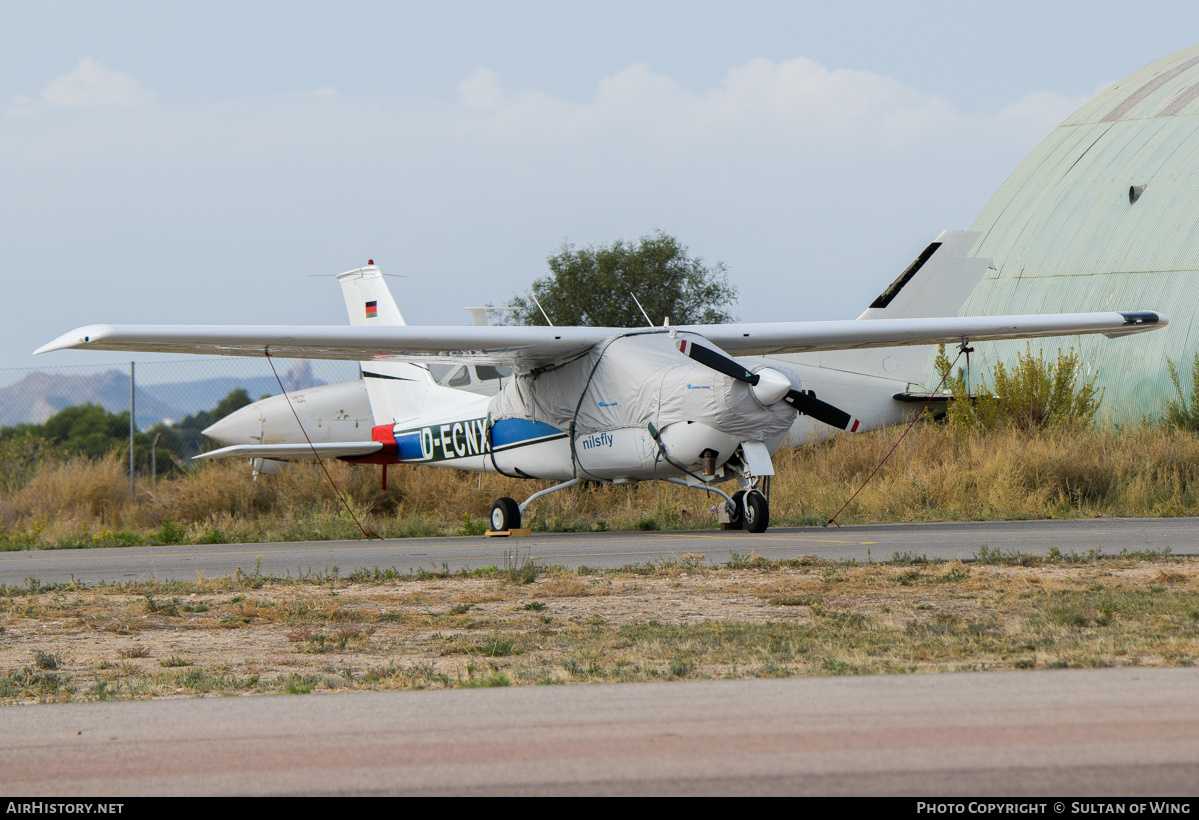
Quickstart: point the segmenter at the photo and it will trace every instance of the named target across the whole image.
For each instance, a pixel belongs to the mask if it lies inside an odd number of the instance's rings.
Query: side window
[[[499,368],[492,366],[482,365],[476,367],[476,376],[479,381],[497,380],[501,378],[501,373]]]
[[[439,384],[443,384],[446,376],[454,369],[451,365],[439,364],[428,364],[429,371],[434,381]]]
[[[465,387],[470,385],[471,381],[469,372],[466,367],[460,367],[448,381],[448,386],[453,387]]]

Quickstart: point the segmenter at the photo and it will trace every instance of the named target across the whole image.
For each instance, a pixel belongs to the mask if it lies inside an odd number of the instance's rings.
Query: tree
[[[635,244],[618,240],[608,246],[590,246],[581,250],[566,242],[548,261],[551,274],[532,283],[529,296],[516,296],[511,303],[516,309],[508,321],[524,325],[546,325],[546,321],[535,302],[539,301],[553,324],[607,327],[644,327],[647,323],[632,296],[639,301],[655,326],[668,317],[672,324],[715,324],[734,320],[727,310],[736,300],[737,291],[728,281],[725,263],[706,266],[702,258],[689,256],[687,247],[659,230],[652,235],[643,237]]]
[[[100,457],[113,452],[128,454],[129,438],[129,412],[110,413],[95,403],[64,408],[41,425],[31,424],[0,428],[0,469],[6,469],[12,458],[27,451],[41,457],[45,455]],[[149,474],[153,455],[158,475],[163,476],[175,471],[203,449],[202,429],[252,402],[244,388],[237,388],[225,396],[213,410],[204,410],[188,416],[175,426],[159,423],[144,431],[136,432],[134,440],[136,469],[142,474]]]
[[[244,388],[236,388],[219,401],[213,410],[203,410],[186,417],[173,428],[173,433],[178,436],[181,454],[189,458],[209,448],[209,442],[203,438],[201,431],[239,409],[253,402]]]

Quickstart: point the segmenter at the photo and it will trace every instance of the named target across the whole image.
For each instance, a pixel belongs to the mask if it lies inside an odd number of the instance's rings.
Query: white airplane
[[[1137,311],[982,317],[890,318],[885,312],[892,303],[919,298],[905,293],[941,247],[932,247],[871,306],[883,317],[860,320],[623,328],[559,327],[406,327],[376,268],[369,266],[338,277],[357,282],[358,299],[350,326],[91,325],[71,331],[34,352],[79,349],[359,360],[373,421],[370,441],[325,440],[234,445],[204,455],[274,459],[310,458],[315,454],[363,463],[410,463],[560,481],[519,503],[507,497],[492,504],[491,526],[496,532],[519,528],[523,511],[538,497],[591,480],[625,485],[654,478],[720,494],[726,501],[725,516],[755,533],[767,530],[770,508],[762,488],[773,472],[771,454],[784,442],[799,412],[837,429],[855,432],[876,425],[805,391],[798,372],[770,355],[839,353],[841,367],[870,349],[1096,333],[1114,337],[1164,328],[1167,317],[1154,311]],[[433,364],[509,367],[514,373],[495,397],[481,396],[437,384],[427,367]],[[731,497],[716,485],[734,479],[740,489]]]
[[[362,364],[362,372],[370,375],[351,382],[322,385],[264,399],[231,413],[202,432],[226,448],[237,445],[286,444],[304,445],[307,458],[313,457],[305,442],[370,442],[375,420],[366,378],[374,379],[375,393],[404,388],[402,381],[384,379],[368,361]],[[922,367],[930,353],[924,345],[804,354],[776,357],[798,372],[806,392],[852,412],[861,422],[860,431],[903,423],[930,397],[916,387],[924,381]],[[862,319],[954,316],[991,262],[966,256],[982,233],[946,230],[857,318]],[[337,275],[352,325],[406,325],[380,270],[369,262],[367,267]],[[487,396],[497,395],[511,370],[489,366],[431,364],[428,370],[437,384]],[[791,427],[787,442],[796,446],[832,435],[833,428],[801,413]],[[275,472],[285,461],[253,458],[255,472]],[[507,308],[467,307],[476,326],[487,326],[487,311]],[[367,318],[363,305],[374,304],[374,316]],[[937,405],[943,405],[948,396],[932,396]],[[303,429],[297,421],[297,414],[303,417]],[[292,413],[295,405],[303,413]]]

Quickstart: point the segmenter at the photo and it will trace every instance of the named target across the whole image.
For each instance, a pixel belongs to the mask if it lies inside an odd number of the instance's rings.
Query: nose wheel
[[[743,508],[744,529],[753,533],[762,533],[767,530],[769,522],[769,505],[767,497],[755,489],[746,492],[740,501]],[[735,498],[742,493],[734,494]]]

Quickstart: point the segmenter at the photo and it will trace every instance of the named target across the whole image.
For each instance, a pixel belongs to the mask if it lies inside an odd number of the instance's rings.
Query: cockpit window
[[[507,373],[501,373],[501,370],[509,370],[506,368],[499,368],[492,366],[482,365],[476,367],[476,376],[479,381],[497,380]]]
[[[448,386],[453,387],[462,387],[467,386],[471,383],[470,374],[466,367],[460,367],[448,381]]]

